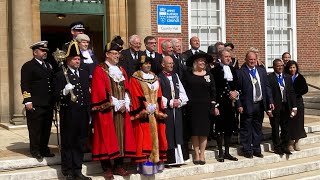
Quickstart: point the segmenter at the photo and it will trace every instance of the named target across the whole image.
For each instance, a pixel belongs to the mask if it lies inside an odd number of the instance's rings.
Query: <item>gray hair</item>
[[[138,35],[134,34],[133,36],[132,34],[129,38],[129,43],[132,44],[135,39],[140,39],[140,37]]]
[[[176,48],[176,43],[177,43],[181,41],[175,38],[171,40],[171,42],[174,48],[175,46]]]
[[[78,34],[75,39],[76,39],[77,42],[86,41],[88,41],[89,43],[90,39],[89,36],[85,34]]]
[[[161,48],[164,49],[164,47],[165,47],[167,43],[173,43],[169,40],[165,40],[161,42]]]

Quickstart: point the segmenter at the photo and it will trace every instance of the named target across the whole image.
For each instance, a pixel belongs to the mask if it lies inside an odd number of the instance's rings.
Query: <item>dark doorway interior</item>
[[[104,44],[103,39],[103,16],[93,15],[68,15],[68,13],[64,19],[58,19],[56,14],[41,14],[41,40],[48,40],[48,46],[50,50],[47,60],[52,64],[55,71],[59,70],[59,69],[52,55],[52,54],[57,48],[61,49],[64,44],[68,42],[72,39],[69,26],[72,22],[77,21],[82,21],[84,24],[86,29],[85,32],[90,38],[90,43],[95,54],[99,59],[102,59],[103,55]]]

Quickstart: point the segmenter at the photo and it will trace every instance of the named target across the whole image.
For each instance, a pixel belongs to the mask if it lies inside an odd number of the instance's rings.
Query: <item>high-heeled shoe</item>
[[[219,153],[219,155],[217,161],[220,162],[224,162],[224,158],[223,153]]]

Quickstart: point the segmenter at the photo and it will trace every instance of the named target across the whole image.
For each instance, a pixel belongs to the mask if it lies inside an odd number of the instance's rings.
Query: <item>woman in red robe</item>
[[[130,113],[134,131],[136,143],[136,154],[135,161],[139,163],[139,169],[141,173],[148,175],[154,174],[161,170],[164,161],[166,161],[166,153],[168,145],[167,145],[164,120],[166,116],[162,101],[162,94],[159,82],[157,76],[150,71],[151,67],[149,58],[145,56],[142,56],[137,67],[140,69],[133,74],[130,80],[132,107]]]
[[[129,87],[127,76],[125,70],[117,65],[119,61],[119,52],[122,48],[123,41],[119,35],[110,43],[106,46],[105,53],[106,57],[105,62],[100,64],[95,68],[92,80],[92,100],[93,122],[93,126],[94,130],[93,135],[92,158],[94,160],[100,160],[103,171],[104,169],[106,179],[113,179],[113,174],[117,174],[123,176],[129,176],[128,172],[122,168],[123,161],[123,157],[134,157],[136,149],[134,135],[129,113],[131,105],[128,87]],[[115,170],[112,171],[110,160],[114,159]]]

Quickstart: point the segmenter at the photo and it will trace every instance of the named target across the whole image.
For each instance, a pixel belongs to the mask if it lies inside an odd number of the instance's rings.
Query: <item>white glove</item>
[[[162,96],[162,101],[165,109],[166,107],[167,109],[167,105],[168,99],[166,97]]]
[[[127,111],[129,112],[130,110],[130,99],[128,94],[126,92],[125,95],[125,100],[124,98],[126,110]]]
[[[66,84],[64,89],[63,90],[63,95],[65,95],[65,96],[70,93],[71,90],[74,89],[75,86],[70,83]]]
[[[119,110],[123,105],[123,100],[119,100],[116,98],[112,96],[111,95],[112,101],[113,106],[114,104],[114,108],[115,112],[119,111]]]
[[[149,114],[153,114],[156,110],[156,104],[148,104],[147,107],[147,111]]]

